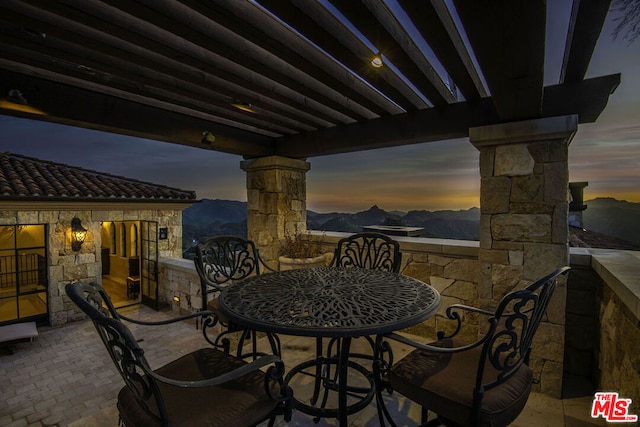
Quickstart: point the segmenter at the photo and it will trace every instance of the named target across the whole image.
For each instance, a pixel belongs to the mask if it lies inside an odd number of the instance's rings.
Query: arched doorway
[[[101,251],[102,265],[102,284],[109,294],[115,306],[120,307],[141,302],[140,283],[140,238],[139,233],[140,225],[138,221],[115,221],[113,222],[103,222],[100,230],[102,245]]]

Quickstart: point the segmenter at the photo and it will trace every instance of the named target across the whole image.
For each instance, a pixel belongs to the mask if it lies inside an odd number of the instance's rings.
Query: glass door
[[[141,241],[141,270],[140,274],[142,303],[156,310],[159,308],[158,299],[158,223],[151,221],[141,221],[140,233]]]
[[[8,324],[26,320],[35,321],[41,325],[48,324],[48,281],[46,252],[46,225],[26,225],[12,226],[0,226],[0,324]]]

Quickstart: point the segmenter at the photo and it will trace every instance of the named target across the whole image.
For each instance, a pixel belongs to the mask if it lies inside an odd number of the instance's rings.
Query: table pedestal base
[[[347,426],[347,416],[355,413],[363,409],[370,404],[375,394],[374,383],[372,372],[363,366],[348,359],[349,353],[349,338],[344,338],[342,344],[340,355],[336,357],[328,357],[320,356],[315,359],[304,362],[292,368],[285,377],[285,383],[289,384],[296,376],[303,375],[313,378],[313,392],[308,400],[303,402],[298,395],[294,394],[294,408],[304,413],[316,417],[315,421],[318,422],[320,418],[337,418],[340,425]],[[337,393],[337,401],[330,396]],[[354,382],[358,382],[362,385],[349,385]],[[329,406],[332,402],[336,407]],[[296,386],[297,391],[301,388]]]

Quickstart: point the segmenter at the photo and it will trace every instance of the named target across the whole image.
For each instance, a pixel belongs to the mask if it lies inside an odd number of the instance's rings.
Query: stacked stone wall
[[[119,222],[145,220],[158,222],[158,227],[168,227],[168,239],[158,241],[159,256],[182,257],[182,210],[35,210],[9,211],[5,210],[0,217],[0,225],[43,224],[48,228],[47,254],[48,264],[48,311],[51,325],[58,325],[86,317],[66,295],[64,288],[67,283],[77,281],[96,282],[101,283],[102,265],[100,253],[101,245],[100,227],[102,222],[113,221]],[[87,230],[87,236],[80,250],[76,252],[71,249],[71,220],[77,216]]]
[[[158,279],[160,299],[167,302],[171,308],[171,310],[181,314],[191,313],[202,309],[202,297],[200,280],[193,261],[192,260],[171,258],[161,258],[159,262],[159,275]],[[174,297],[177,297],[179,301],[175,301]]]
[[[264,261],[272,268],[277,269],[281,246],[287,232],[293,234],[297,230],[306,231],[306,173],[311,166],[308,162],[276,156],[261,158],[243,161],[240,166],[247,172],[247,191],[248,207],[247,218],[248,238],[255,242]]]
[[[577,128],[577,117],[567,116],[470,129],[470,141],[480,150],[481,206],[478,303],[480,307],[490,311],[495,310],[501,298],[513,290],[523,288],[569,262],[568,229],[568,145]],[[562,276],[547,311],[547,317],[541,324],[535,337],[530,365],[534,371],[534,389],[560,398],[562,388],[566,291],[565,282],[566,278]]]
[[[640,416],[640,319],[630,311],[617,294],[605,283],[602,290],[602,298],[600,306],[600,353],[599,357],[600,377],[599,391],[617,392],[620,398],[631,399],[632,403],[628,413]]]
[[[429,284],[439,291],[442,299],[441,307],[437,315],[422,323],[408,328],[406,332],[419,336],[427,340],[435,340],[437,331],[451,331],[455,323],[444,318],[444,313],[447,307],[452,304],[478,305],[478,248],[476,242],[451,241],[452,245],[448,247],[442,244],[432,244],[430,239],[398,237],[402,254],[401,273]],[[325,255],[330,263],[338,240],[349,233],[323,233]],[[465,320],[466,327],[462,336],[472,341],[476,341],[478,334],[478,316],[468,316]],[[320,232],[315,232],[317,238]]]
[[[590,267],[573,265],[567,280],[567,295],[565,335],[564,374],[565,382],[563,396],[591,394],[595,391],[599,376],[598,361],[600,333],[599,319],[599,312],[601,293],[603,281]]]
[[[410,259],[402,274],[424,281],[434,287],[440,294],[442,303],[437,316],[435,316],[423,323],[409,328],[406,332],[430,339],[435,339],[438,331],[452,332],[457,323],[448,319],[444,316],[446,308],[454,304],[462,304],[472,306],[478,306],[478,259],[461,258],[456,256],[448,256],[440,254],[416,253],[406,252]],[[464,328],[460,333],[459,338],[472,342],[477,339],[479,317],[471,315],[463,315]]]

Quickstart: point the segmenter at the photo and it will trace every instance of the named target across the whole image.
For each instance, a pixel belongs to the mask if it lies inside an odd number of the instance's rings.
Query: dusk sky
[[[479,153],[466,138],[355,153],[310,158],[311,169],[307,176],[307,208],[319,212],[354,212],[367,209],[375,204],[386,210],[438,209],[465,209],[479,205]],[[6,151],[189,190],[196,190],[198,198],[246,200],[245,173],[239,167],[242,157],[184,146],[0,115],[0,151]],[[610,14],[589,67],[587,78],[621,72],[621,84],[610,98],[608,106],[595,124],[581,125],[569,148],[570,181],[589,181],[585,191],[585,201],[597,197],[610,197],[640,203],[640,40],[630,45],[621,37],[614,41],[612,36],[614,15]],[[566,29],[556,28],[555,22],[565,20],[571,6],[554,11],[549,17],[548,27],[555,30],[548,38],[545,85],[557,84],[559,76],[559,65],[562,59]]]

